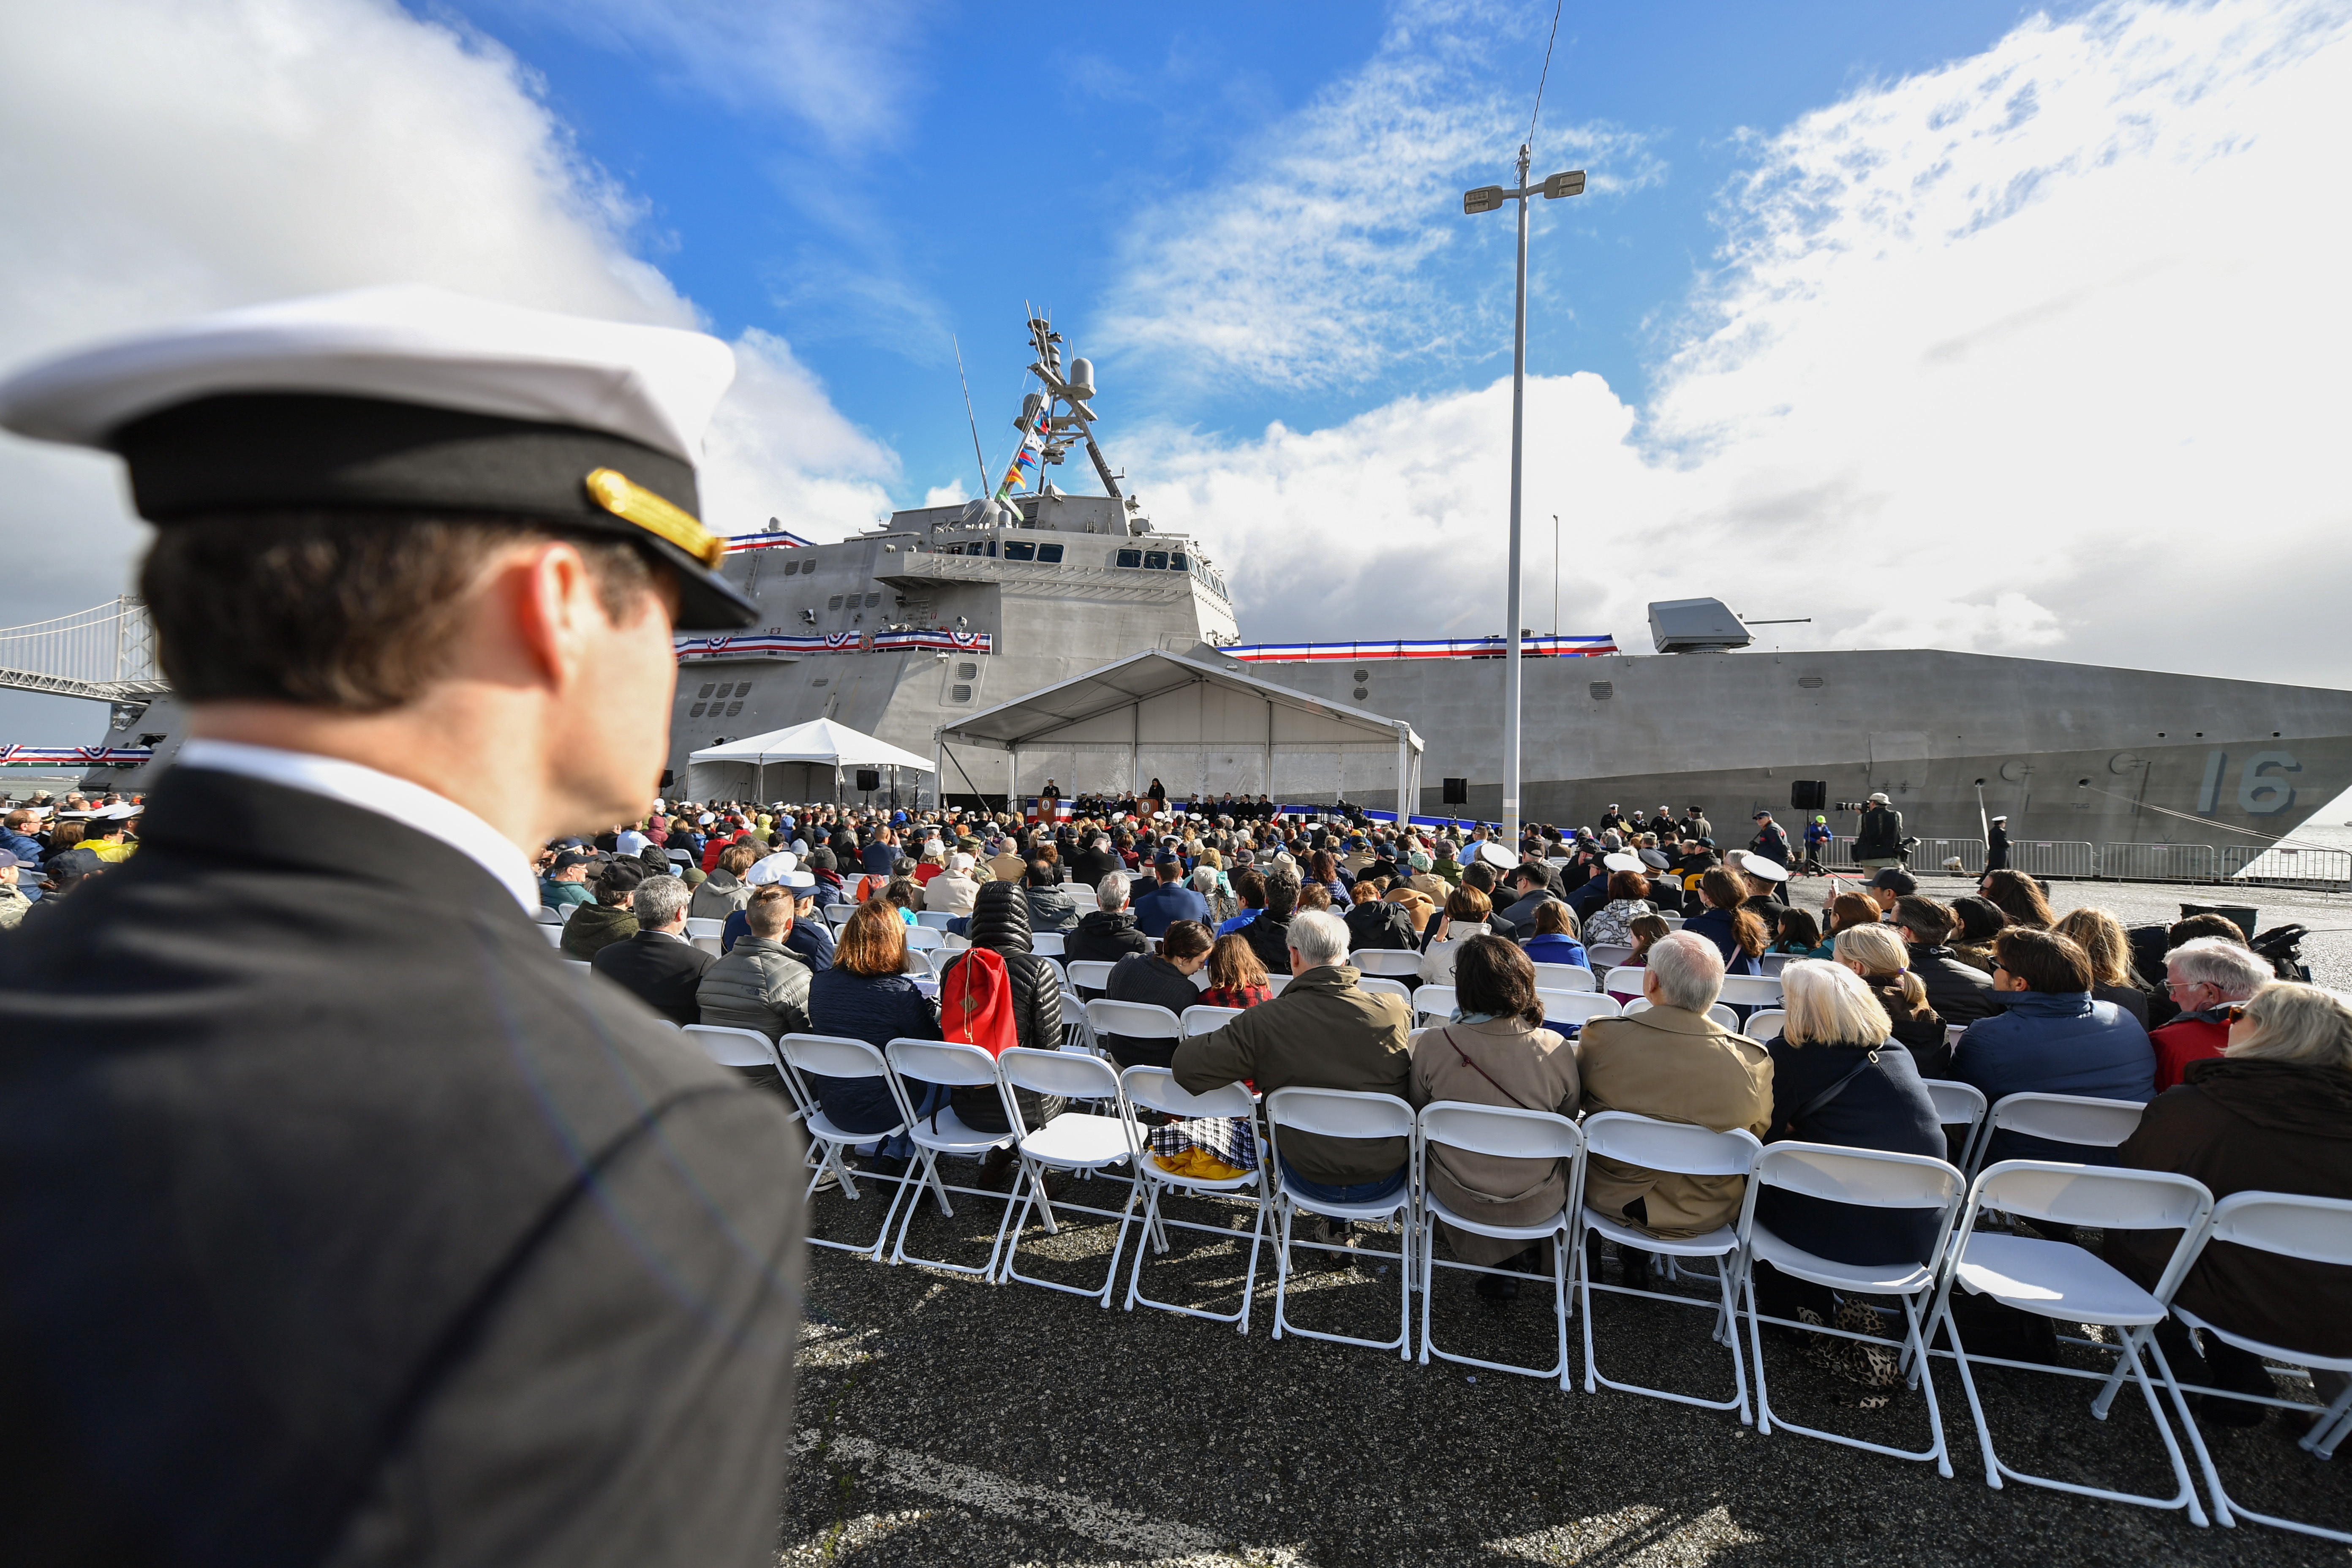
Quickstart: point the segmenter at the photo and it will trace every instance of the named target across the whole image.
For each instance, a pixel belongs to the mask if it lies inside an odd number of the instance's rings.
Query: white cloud
[[[695,309],[631,249],[632,198],[583,160],[513,58],[493,45],[413,17],[384,0],[228,0],[198,7],[148,0],[84,0],[71,6],[15,7],[8,49],[0,52],[0,367],[67,345],[220,307],[382,281],[427,281],[491,298],[607,317],[694,325]],[[772,513],[825,533],[870,521],[894,465],[889,454],[847,425],[782,341],[753,332],[740,341],[741,378],[719,416],[706,480],[720,527],[754,527]],[[46,617],[105,599],[124,587],[144,531],[131,519],[113,460],[0,437],[0,532],[12,563],[0,579],[0,626]]]
[[[1169,200],[1139,216],[1121,250],[1121,275],[1104,309],[1102,335],[1153,363],[1155,375],[1202,377],[1223,373],[1288,389],[1357,386],[1400,360],[1450,353],[1463,308],[1436,273],[1438,261],[1463,242],[1460,190],[1508,175],[1507,161],[1526,130],[1523,96],[1498,87],[1493,68],[1496,38],[1515,24],[1478,5],[1431,3],[1399,5],[1371,60],[1261,134],[1229,178],[1207,191]],[[1545,126],[1540,144],[1546,160],[1609,155],[1623,173],[1594,180],[1596,195],[1658,176],[1635,137],[1604,128]]]
[[[1526,626],[1549,623],[1551,512],[1564,514],[1570,547],[1563,630],[1610,630],[1639,647],[1645,599],[1715,593],[1747,613],[1815,616],[1792,646],[1940,646],[2352,684],[2329,605],[2352,585],[2337,542],[2351,517],[2339,463],[2352,313],[2342,282],[2341,149],[2352,142],[2352,42],[2342,6],[2228,0],[2212,5],[2114,5],[2062,26],[2032,18],[1981,56],[1852,96],[1755,143],[1755,173],[1725,193],[1726,266],[1694,303],[1654,403],[1640,417],[1591,375],[1530,382]],[[1380,408],[1333,430],[1232,443],[1161,430],[1138,472],[1165,476],[1151,508],[1161,527],[1195,526],[1215,551],[1238,557],[1246,636],[1377,636],[1499,630],[1507,477],[1508,384]]]
[[[914,90],[910,50],[934,6],[920,0],[865,0],[855,5],[815,0],[493,0],[492,8],[545,19],[619,54],[665,61],[672,89],[714,99],[738,113],[787,113],[836,149],[891,139],[897,129],[913,122],[907,105]]]

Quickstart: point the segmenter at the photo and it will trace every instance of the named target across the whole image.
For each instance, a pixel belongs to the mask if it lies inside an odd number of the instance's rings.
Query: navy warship
[[[1885,793],[1922,843],[1916,862],[1980,865],[1990,822],[2000,816],[2026,869],[2088,876],[2093,854],[2163,877],[2230,875],[2352,784],[2352,692],[1933,649],[1759,651],[1748,626],[1717,599],[1651,605],[1646,653],[1605,636],[1525,638],[1522,816],[1563,826],[1596,822],[1606,809],[1703,808],[1727,842],[1745,842],[1752,811],[1771,810],[1791,829],[1816,814],[1850,834],[1860,802]],[[959,504],[907,510],[844,542],[811,542],[776,521],[730,541],[724,574],[769,613],[761,626],[730,636],[680,638],[667,779],[680,789],[693,751],[825,717],[927,757],[940,728],[1148,648],[1412,724],[1426,744],[1422,798],[1399,804],[1391,762],[1332,756],[1319,772],[1293,758],[1269,781],[1262,750],[1205,738],[1198,756],[1163,763],[1175,795],[1246,795],[1492,821],[1501,814],[1502,639],[1245,645],[1225,577],[1196,539],[1159,530],[1097,441],[1094,370],[1041,318],[1027,323],[1033,389],[1014,420],[1016,449],[990,495]],[[110,728],[96,746],[0,751],[0,761],[86,766],[90,785],[139,789],[177,748],[181,715],[155,670],[134,601],[0,635],[0,683],[109,701]],[[1024,749],[1018,793],[1031,796],[1051,777],[1065,795],[1130,794],[1155,770],[1128,752]],[[935,788],[1003,804],[1002,760],[964,758],[950,744]],[[1101,493],[1066,493],[1045,476],[1083,449]],[[61,628],[72,631],[75,671],[58,670]],[[1444,778],[1462,781],[1460,801],[1446,802]]]

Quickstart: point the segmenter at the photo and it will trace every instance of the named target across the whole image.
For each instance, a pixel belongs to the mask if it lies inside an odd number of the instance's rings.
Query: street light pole
[[[1528,184],[1532,145],[1524,142],[1518,151],[1516,188],[1488,186],[1465,193],[1464,211],[1470,215],[1498,209],[1506,199],[1518,202],[1512,421],[1504,746],[1502,792],[1502,826],[1506,843],[1515,850],[1520,839],[1521,706],[1522,645],[1520,617],[1527,256],[1529,199],[1539,191],[1548,200],[1582,194],[1586,181],[1582,170],[1554,174],[1535,188]]]

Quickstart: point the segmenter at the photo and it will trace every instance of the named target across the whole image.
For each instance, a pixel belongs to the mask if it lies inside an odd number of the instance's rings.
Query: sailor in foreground
[[[586,321],[398,289],[232,313],[47,363],[0,385],[0,426],[121,454],[139,510],[158,526],[140,582],[192,735],[152,799],[138,854],[31,929],[0,939],[0,1428],[10,1436],[0,1487],[10,1563],[725,1564],[772,1561],[789,1454],[796,1291],[795,1135],[777,1098],[746,1089],[621,990],[568,969],[538,931],[527,847],[637,816],[656,789],[674,678],[672,629],[741,626],[748,606],[716,574],[724,547],[695,520],[700,431],[733,374],[728,348],[694,332]]]

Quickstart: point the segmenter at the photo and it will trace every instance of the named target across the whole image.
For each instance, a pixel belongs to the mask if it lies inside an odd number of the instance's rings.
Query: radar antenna
[[[1073,445],[1081,440],[1108,493],[1115,501],[1127,500],[1094,434],[1096,416],[1088,402],[1096,394],[1091,363],[1082,358],[1071,361],[1066,372],[1061,354],[1062,337],[1045,317],[1032,316],[1027,322],[1034,358],[1028,369],[1047,390],[1045,397],[1032,395],[1014,422],[1023,437],[1024,451],[1034,442],[1041,472],[1044,465],[1061,465]],[[992,499],[1003,502],[1022,476],[1019,452]]]

